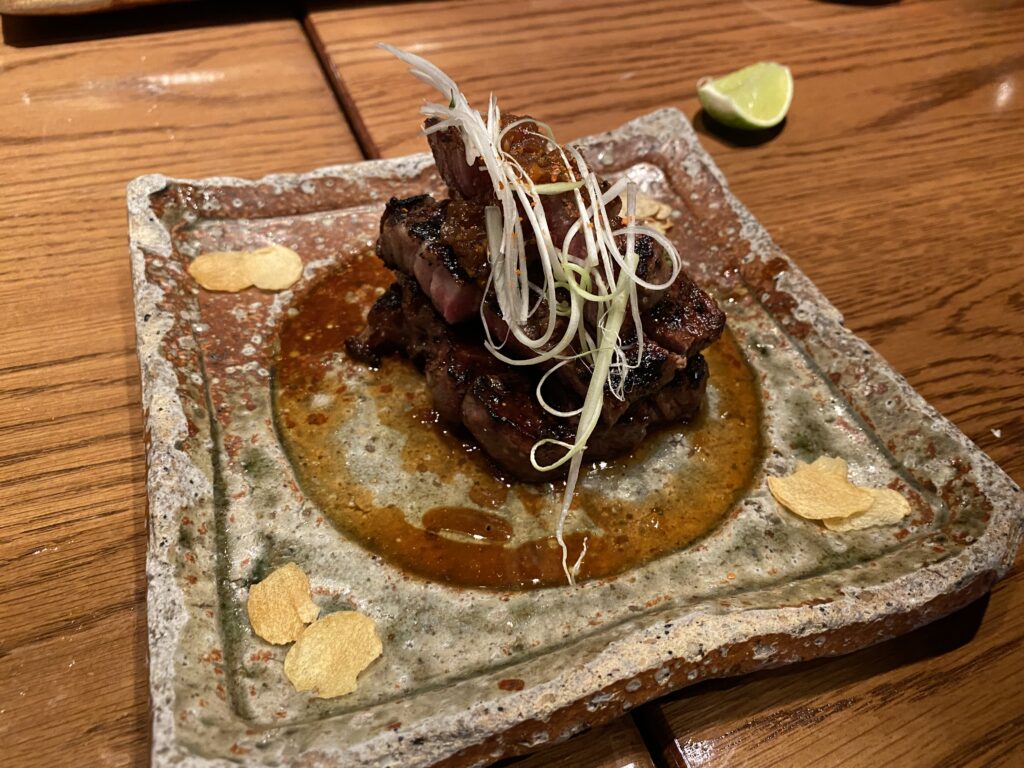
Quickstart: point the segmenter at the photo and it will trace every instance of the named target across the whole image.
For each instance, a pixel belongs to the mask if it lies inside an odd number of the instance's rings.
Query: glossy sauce
[[[423,528],[429,533],[438,533],[443,531],[476,539],[502,542],[509,541],[513,534],[512,526],[499,516],[469,507],[438,506],[430,508],[423,516],[421,523]]]
[[[374,372],[345,356],[344,341],[364,327],[366,310],[393,277],[371,253],[322,278],[304,295],[282,324],[275,376],[275,409],[278,428],[303,490],[344,534],[411,574],[455,585],[502,589],[520,589],[564,584],[560,551],[554,537],[563,483],[537,485],[504,481],[472,441],[441,429],[434,418],[422,374],[404,359],[389,358]],[[609,577],[685,546],[711,531],[743,495],[761,465],[760,404],[756,380],[729,331],[705,353],[715,394],[714,414],[704,413],[691,425],[674,425],[650,437],[634,455],[584,472],[571,514],[577,527],[565,536],[573,560],[587,537],[587,550],[580,572],[581,580]],[[380,496],[351,465],[351,440],[366,440],[352,431],[355,418],[369,407],[376,409],[377,431],[400,434],[405,444],[378,459],[383,472],[430,478],[438,489],[469,488],[455,503],[429,506],[413,491]],[[378,452],[371,435],[362,451]],[[624,495],[617,489],[630,487],[634,492]],[[666,463],[665,450],[675,451]]]

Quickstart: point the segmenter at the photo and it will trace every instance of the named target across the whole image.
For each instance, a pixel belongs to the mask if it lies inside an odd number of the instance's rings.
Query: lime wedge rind
[[[699,101],[704,109],[716,120],[728,126],[744,129],[766,129],[778,125],[786,116],[792,102],[794,89],[792,75],[788,67],[774,62],[760,62],[718,78],[704,77],[697,84]]]

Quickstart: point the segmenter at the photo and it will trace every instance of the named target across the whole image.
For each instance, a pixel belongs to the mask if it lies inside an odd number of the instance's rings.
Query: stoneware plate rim
[[[795,293],[816,308],[817,319],[845,350],[854,349],[960,448],[992,510],[983,534],[953,557],[874,587],[852,590],[824,605],[800,605],[766,609],[722,608],[727,598],[691,607],[680,616],[655,616],[644,629],[612,643],[572,675],[572,686],[540,686],[523,692],[503,713],[484,702],[472,702],[458,721],[420,724],[425,728],[444,728],[446,741],[434,755],[425,744],[418,758],[386,733],[366,748],[365,757],[395,755],[395,765],[428,765],[480,742],[480,733],[509,734],[530,718],[557,720],[556,716],[595,692],[615,690],[622,694],[620,712],[637,702],[629,698],[627,683],[668,668],[663,655],[644,652],[645,639],[675,624],[667,642],[676,644],[679,658],[697,662],[690,651],[696,637],[706,638],[700,655],[751,639],[749,622],[763,623],[769,614],[774,632],[796,638],[824,638],[832,630],[856,624],[870,626],[901,616],[916,616],[907,627],[895,622],[892,635],[944,614],[985,591],[1011,567],[1023,533],[1020,489],[998,466],[951,423],[932,408],[874,350],[842,326],[842,317],[793,263],[773,243],[748,210],[732,195],[719,169],[699,145],[684,115],[676,110],[658,110],[609,133],[651,125],[680,132],[723,189],[724,196],[748,231],[751,244],[783,260]],[[138,177],[127,186],[137,338],[145,416],[149,510],[149,544],[147,556],[150,685],[152,700],[154,765],[208,766],[236,764],[237,760],[198,754],[180,741],[174,714],[175,657],[179,634],[189,616],[167,551],[176,534],[175,522],[167,512],[176,497],[188,493],[187,480],[196,470],[185,453],[174,446],[187,429],[172,362],[163,356],[160,345],[170,320],[159,306],[162,288],[146,280],[146,256],[170,253],[170,236],[153,211],[150,196],[174,182],[202,186],[272,184],[298,185],[307,180],[358,172],[377,176],[425,168],[432,161],[425,155],[324,167],[305,174],[275,174],[254,182],[225,176],[189,182],[154,174]],[[342,765],[352,754],[319,738],[315,754],[288,753],[282,762],[290,764]],[[665,671],[666,690],[686,684]],[[796,653],[772,660],[775,665],[802,658]],[[591,723],[610,718],[617,713],[602,712],[589,719]],[[868,643],[827,650],[837,654]],[[499,752],[527,751],[503,746]],[[551,740],[570,735],[571,727]],[[294,727],[316,729],[319,723]]]

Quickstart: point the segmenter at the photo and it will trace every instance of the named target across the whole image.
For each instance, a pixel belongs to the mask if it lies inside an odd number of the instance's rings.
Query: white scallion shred
[[[575,563],[570,567],[564,531],[588,441],[600,420],[606,389],[621,401],[628,373],[641,363],[644,345],[637,289],[664,290],[675,280],[683,265],[677,250],[664,234],[636,223],[636,184],[623,178],[602,193],[599,180],[575,147],[559,147],[548,125],[525,117],[502,128],[497,100],[491,95],[486,118],[472,108],[455,82],[437,66],[423,58],[390,45],[379,44],[409,66],[412,74],[444,96],[444,103],[429,102],[420,111],[437,122],[425,129],[426,134],[457,127],[465,145],[465,159],[470,166],[480,160],[492,182],[496,203],[484,209],[490,272],[485,298],[492,293],[512,337],[535,354],[527,358],[510,357],[502,351],[507,339],[494,339],[485,321],[486,348],[497,358],[511,365],[549,365],[535,391],[540,406],[555,417],[579,419],[573,443],[545,438],[533,446],[530,459],[535,470],[550,471],[569,463],[569,471],[555,534],[562,551],[562,566],[569,584],[574,586],[587,549],[586,537]],[[502,149],[502,140],[508,131],[521,124],[535,125],[560,153],[570,180],[536,185],[514,157]],[[559,367],[582,359],[592,370],[582,408],[570,412],[560,411],[544,400],[542,389],[549,376]],[[672,265],[671,278],[657,285],[640,278],[634,240],[639,233],[649,236],[663,248]],[[572,192],[580,215],[561,243],[553,243],[541,196]],[[544,281],[533,285],[528,278],[523,221],[531,228]],[[625,226],[613,221],[605,206],[626,190]],[[537,337],[527,324],[543,299],[548,308],[544,331]],[[539,464],[537,450],[550,444],[565,451],[549,465]],[[619,333],[628,314],[632,319],[636,337],[627,350]],[[585,257],[572,256],[571,247],[579,237],[584,241]],[[559,317],[567,319],[560,337],[556,337]],[[615,239],[624,235],[625,245],[621,250]],[[592,318],[594,335],[583,320]],[[559,288],[568,299],[559,299]]]
[[[560,194],[565,192],[572,191],[579,189],[584,185],[584,181],[582,179],[570,182],[557,182],[534,185],[534,191],[539,194],[550,195]]]

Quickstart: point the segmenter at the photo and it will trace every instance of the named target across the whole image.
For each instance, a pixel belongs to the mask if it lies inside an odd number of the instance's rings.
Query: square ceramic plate
[[[129,187],[132,262],[147,436],[150,529],[148,601],[155,765],[413,766],[482,764],[563,739],[659,695],[705,678],[855,650],[944,615],[985,592],[1010,566],[1023,531],[1020,489],[842,323],[842,319],[736,199],[680,112],[660,111],[580,143],[594,166],[610,178],[626,173],[675,210],[671,234],[696,280],[716,294],[729,319],[730,335],[708,353],[711,376],[704,414],[697,425],[657,435],[627,467],[593,467],[581,484],[584,499],[570,521],[570,546],[592,540],[579,588],[562,585],[551,540],[558,490],[499,484],[483,471],[479,457],[431,425],[419,373],[398,360],[371,371],[345,358],[342,342],[388,279],[370,257],[384,200],[441,189],[429,157],[415,156],[258,180],[138,178]],[[362,674],[357,693],[329,701],[294,692],[282,673],[285,649],[253,637],[244,610],[248,586],[288,560],[308,572],[323,612],[357,608],[375,619],[384,642],[384,655]],[[763,480],[823,453],[846,457],[856,482],[897,488],[912,501],[914,513],[899,525],[838,535],[777,508]],[[287,245],[303,256],[304,276],[289,292],[214,294],[199,290],[185,272],[190,259],[204,252],[259,247],[270,242]],[[464,522],[429,523],[436,511],[454,506]]]

